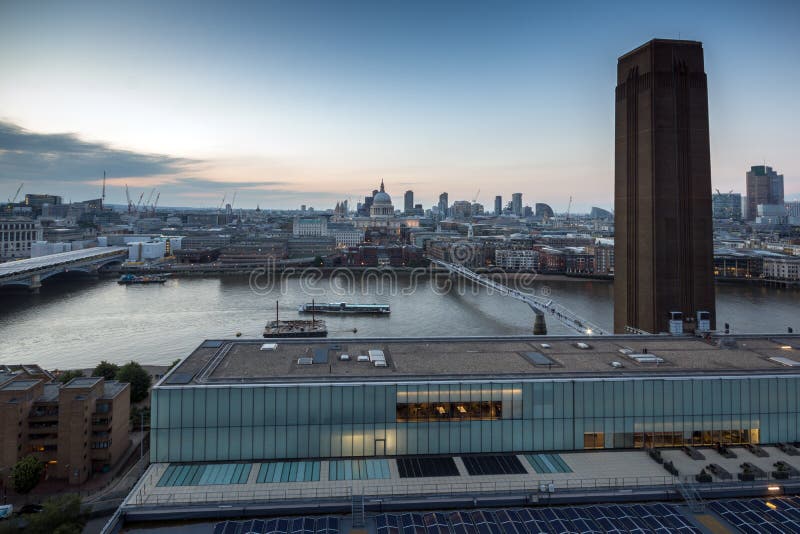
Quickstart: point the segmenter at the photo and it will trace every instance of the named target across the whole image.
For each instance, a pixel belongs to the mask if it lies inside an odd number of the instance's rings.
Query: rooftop
[[[598,377],[694,375],[701,374],[766,374],[797,373],[800,369],[800,336],[762,336],[727,337],[724,344],[718,339],[709,341],[688,337],[646,336],[562,337],[551,336],[393,339],[305,339],[265,340],[207,340],[167,375],[160,385],[189,385],[193,384],[319,382],[349,380],[359,382],[367,381],[492,379],[552,377]],[[383,351],[386,366],[376,366],[374,361],[362,361],[374,350]],[[343,353],[349,355],[349,360],[339,359]]]
[[[31,379],[29,380],[17,380],[9,382],[0,387],[0,390],[5,391],[23,391],[35,386],[41,381],[37,379]]]
[[[65,383],[64,388],[91,388],[100,381],[104,380],[102,377],[78,377],[71,380],[66,384]]]

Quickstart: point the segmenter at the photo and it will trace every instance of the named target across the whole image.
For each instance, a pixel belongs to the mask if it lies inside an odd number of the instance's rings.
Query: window
[[[604,432],[588,432],[584,434],[584,449],[600,449],[604,448]]]
[[[429,421],[490,420],[502,419],[502,401],[465,401],[463,402],[404,403],[398,403],[396,409],[396,422]]]

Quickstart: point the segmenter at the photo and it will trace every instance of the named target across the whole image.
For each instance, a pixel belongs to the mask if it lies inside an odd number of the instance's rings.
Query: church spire
[[[384,183],[383,179],[381,179],[380,192],[385,192]]]

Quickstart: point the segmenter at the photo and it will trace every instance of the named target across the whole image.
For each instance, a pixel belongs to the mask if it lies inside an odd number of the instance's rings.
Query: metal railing
[[[163,473],[154,471],[147,476],[147,481],[139,486],[138,491],[131,495],[125,505],[131,507],[156,505],[215,504],[257,501],[262,502],[313,499],[351,499],[355,494],[367,497],[405,497],[439,495],[464,495],[520,493],[550,493],[550,489],[559,491],[590,492],[644,488],[662,488],[671,492],[679,480],[672,476],[616,477],[581,479],[562,479],[479,482],[415,484],[372,484],[368,480],[359,485],[351,484],[328,487],[306,487],[254,490],[231,490],[230,486],[216,491],[193,491],[188,487],[183,491],[178,487],[162,488],[170,491],[163,493],[148,491]]]

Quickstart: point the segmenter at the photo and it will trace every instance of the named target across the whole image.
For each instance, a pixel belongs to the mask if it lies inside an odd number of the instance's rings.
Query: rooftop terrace
[[[177,385],[267,382],[354,381],[385,381],[431,379],[465,379],[555,377],[676,375],[699,374],[767,374],[796,373],[800,371],[800,336],[743,336],[705,341],[697,338],[658,336],[552,337],[437,338],[403,339],[342,339],[242,340],[207,340],[167,375],[160,385]],[[386,366],[376,366],[374,361],[358,361],[368,359],[369,351],[383,351]],[[340,359],[343,354],[348,354],[349,360]]]

